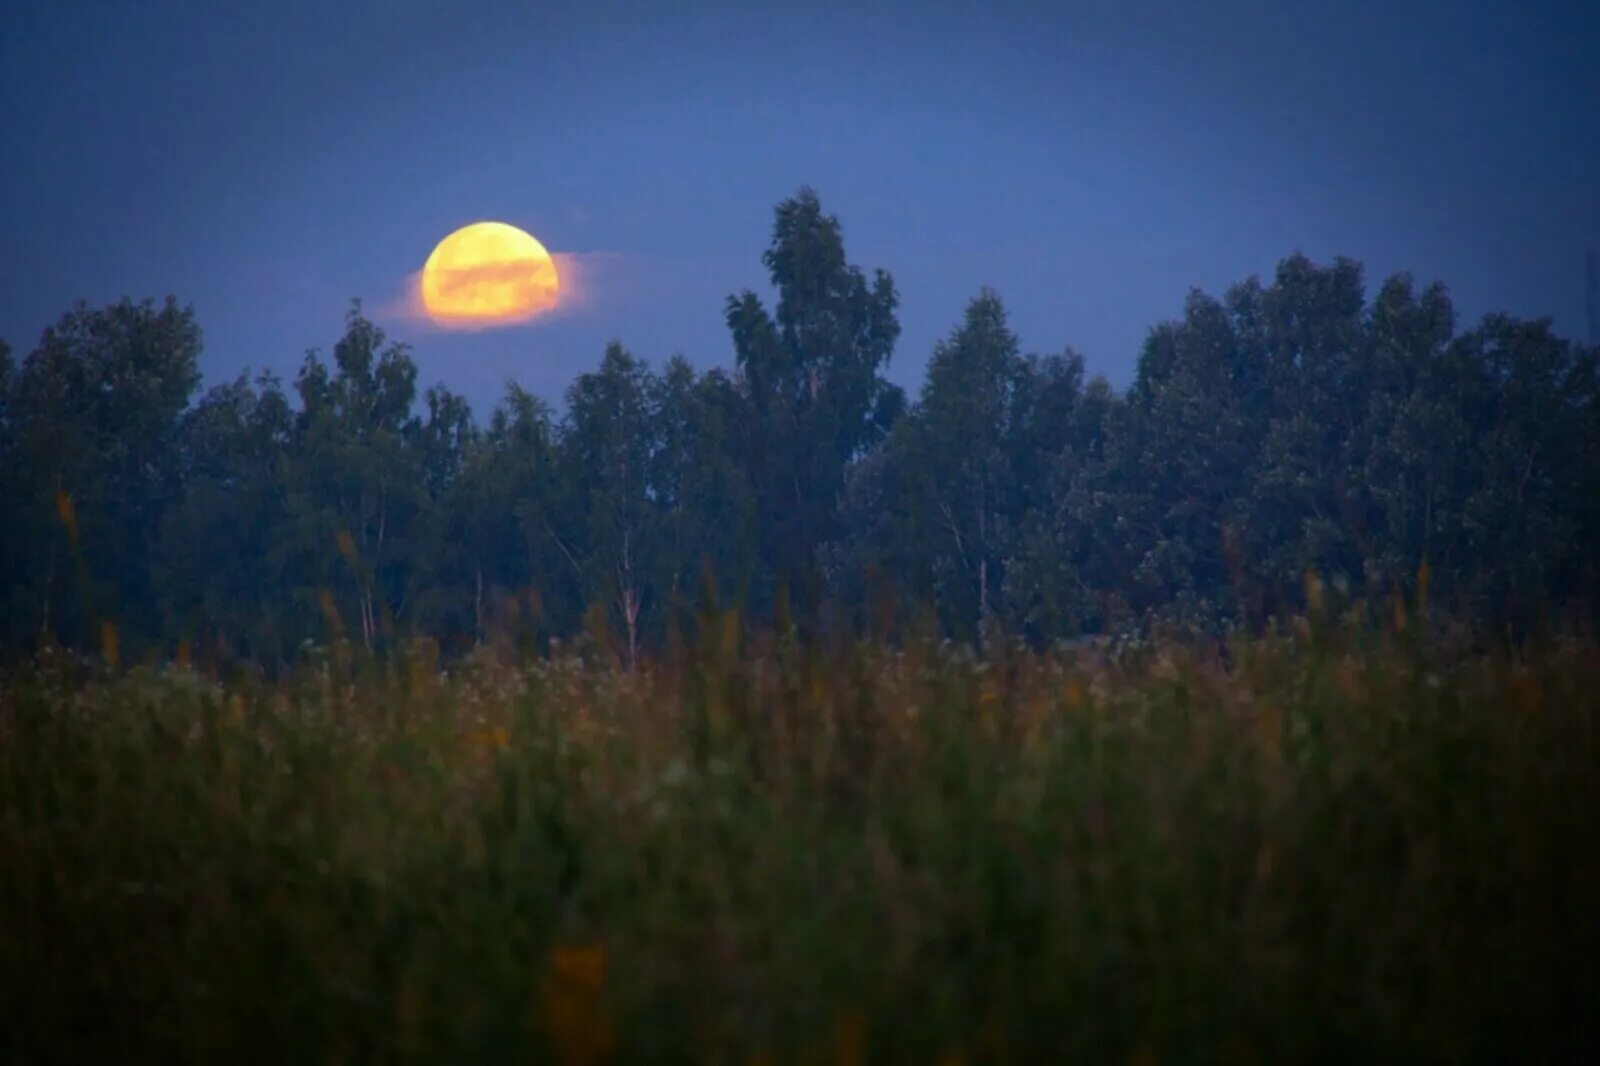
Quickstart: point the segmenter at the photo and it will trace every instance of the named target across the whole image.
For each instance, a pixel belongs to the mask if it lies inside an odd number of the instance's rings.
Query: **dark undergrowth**
[[[1102,656],[998,650],[982,657],[942,645],[817,647],[743,636],[732,618],[718,636],[631,671],[582,649],[544,661],[488,649],[443,671],[424,644],[379,663],[335,648],[286,679],[212,678],[174,667],[117,672],[57,653],[0,677],[0,1056],[9,1061],[890,1062],[1501,1060],[1573,1055],[1594,1042],[1600,951],[1599,648],[1585,640],[1458,655],[1423,648],[1414,633],[1330,622],[1207,650],[1174,641]]]

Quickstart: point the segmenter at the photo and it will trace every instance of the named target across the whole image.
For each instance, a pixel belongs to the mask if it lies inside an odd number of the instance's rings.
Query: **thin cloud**
[[[423,270],[414,271],[403,279],[400,293],[373,312],[379,320],[405,324],[424,332],[475,332],[498,329],[535,326],[547,321],[585,314],[595,308],[614,282],[621,282],[628,266],[638,258],[626,252],[551,252],[558,280],[556,294],[515,291],[507,302],[525,309],[491,317],[438,318],[426,308],[422,293]],[[435,292],[460,295],[475,289],[503,287],[514,290],[529,283],[525,264],[495,264],[435,274]]]

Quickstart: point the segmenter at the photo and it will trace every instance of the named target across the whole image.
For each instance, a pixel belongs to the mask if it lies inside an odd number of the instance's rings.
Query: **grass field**
[[[1422,647],[1414,633],[1328,622],[1213,650],[1175,642],[1096,657],[1000,650],[983,659],[942,645],[812,647],[740,637],[737,625],[631,673],[592,647],[537,660],[487,648],[443,671],[424,645],[376,662],[335,649],[281,682],[148,667],[117,671],[57,654],[0,676],[0,1059],[34,1060],[838,1063],[1542,1058],[1592,1045],[1600,968],[1600,649],[1586,641],[1462,655]]]

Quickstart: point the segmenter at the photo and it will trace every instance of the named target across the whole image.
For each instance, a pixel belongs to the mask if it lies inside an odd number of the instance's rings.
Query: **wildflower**
[[[1282,754],[1283,728],[1282,713],[1275,707],[1270,705],[1262,708],[1257,719],[1256,728],[1258,742],[1262,750],[1270,757],[1276,759]]]
[[[1159,1061],[1159,1056],[1154,1046],[1147,1038],[1139,1042],[1131,1051],[1129,1057],[1130,1066],[1152,1066]]]
[[[860,1066],[865,1060],[866,1032],[867,1028],[865,1016],[859,1010],[845,1010],[836,1015],[834,1027],[834,1038],[835,1062],[841,1066]]]
[[[319,606],[330,634],[337,636],[342,632],[342,622],[331,591],[326,588],[321,588],[316,592]]]
[[[109,621],[104,621],[101,626],[101,644],[103,657],[108,668],[115,669],[119,660],[119,650],[120,644],[119,635],[115,624]]]
[[[1542,705],[1542,687],[1539,679],[1535,674],[1525,672],[1516,676],[1511,684],[1511,692],[1514,706],[1522,713],[1536,712]]]
[[[606,974],[606,955],[602,945],[558,947],[551,954],[547,976],[540,989],[539,1015],[543,1030],[556,1052],[558,1061],[568,1064],[593,1064],[609,1060],[616,1050],[616,1035],[602,1003]]]
[[[70,494],[63,490],[58,489],[56,493],[56,503],[58,514],[67,531],[70,543],[76,548],[79,538],[74,502]]]
[[[1271,877],[1276,867],[1277,861],[1275,849],[1270,841],[1264,841],[1257,852],[1255,864],[1255,874],[1257,880],[1263,882]]]
[[[1305,593],[1308,610],[1315,614],[1322,611],[1324,600],[1324,588],[1323,583],[1316,571],[1308,568],[1304,575]]]
[[[1347,657],[1340,662],[1335,674],[1336,684],[1345,698],[1353,702],[1360,700],[1365,695],[1358,667],[1352,659]]]
[[[986,679],[980,686],[978,697],[978,704],[981,725],[987,730],[993,730],[996,725],[996,715],[1000,702],[1000,695],[993,683]]]
[[[1083,685],[1076,676],[1068,680],[1065,688],[1064,699],[1068,708],[1074,710],[1082,709],[1086,704],[1086,699]]]
[[[474,740],[483,751],[502,750],[509,746],[510,738],[510,731],[505,726],[495,726],[476,731],[473,735]]]

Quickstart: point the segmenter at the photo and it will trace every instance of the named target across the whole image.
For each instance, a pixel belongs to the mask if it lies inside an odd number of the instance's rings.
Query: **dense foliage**
[[[312,353],[291,383],[246,375],[196,396],[201,335],[192,313],[170,302],[73,309],[18,363],[0,347],[0,654],[13,659],[45,644],[92,648],[116,634],[126,655],[193,653],[278,669],[345,632],[370,650],[429,633],[453,655],[504,629],[535,643],[602,630],[632,658],[689,624],[703,596],[744,603],[751,617],[816,632],[870,632],[898,639],[930,613],[947,635],[978,642],[1006,632],[1043,647],[1058,639],[1141,630],[1154,621],[1251,630],[1303,607],[1308,572],[1376,602],[1407,598],[1427,583],[1435,606],[1491,632],[1538,629],[1600,600],[1600,396],[1596,352],[1554,336],[1548,324],[1494,315],[1462,333],[1444,289],[1392,277],[1368,300],[1357,264],[1286,259],[1269,285],[1250,279],[1217,298],[1193,292],[1180,319],[1152,329],[1125,395],[1086,375],[1078,354],[1023,355],[996,293],[981,292],[933,356],[914,402],[882,377],[899,333],[893,280],[849,265],[838,222],[805,190],[779,206],[766,262],[778,298],[770,311],[754,292],[730,297],[726,309],[737,365],[703,372],[675,357],[657,372],[616,343],[570,388],[561,414],[515,385],[483,423],[447,388],[419,392],[413,360],[355,308],[329,362]]]
[[[0,1057],[6,1060],[849,1063],[1428,1061],[1575,1061],[1599,1042],[1600,914],[1591,903],[1600,875],[1600,660],[1592,643],[1532,642],[1516,653],[1459,656],[1423,642],[1414,624],[1385,630],[1338,617],[1327,594],[1309,620],[1278,635],[1211,648],[1165,643],[1104,659],[993,642],[987,658],[931,640],[838,645],[744,636],[731,613],[706,619],[703,638],[633,670],[588,640],[545,660],[486,646],[443,673],[425,642],[377,659],[347,644],[269,684],[247,670],[221,682],[173,667],[116,674],[54,652],[0,678],[0,915],[19,916],[0,938]]]
[[[329,359],[311,353],[291,383],[247,374],[199,394],[200,328],[175,301],[73,309],[20,361],[0,344],[0,919],[0,1059],[764,1062],[1565,1058],[1594,1045],[1600,926],[1589,900],[1600,875],[1600,660],[1589,631],[1600,594],[1600,352],[1497,314],[1462,332],[1443,289],[1392,277],[1369,298],[1359,266],[1294,258],[1152,330],[1126,392],[1086,376],[1081,356],[1024,354],[995,292],[977,294],[910,399],[883,377],[899,335],[894,281],[850,266],[838,222],[805,190],[780,206],[766,259],[777,300],[742,292],[726,302],[736,366],[701,371],[679,356],[655,370],[615,342],[555,410],[514,383],[483,422],[447,388],[421,392],[410,354],[354,307]]]

